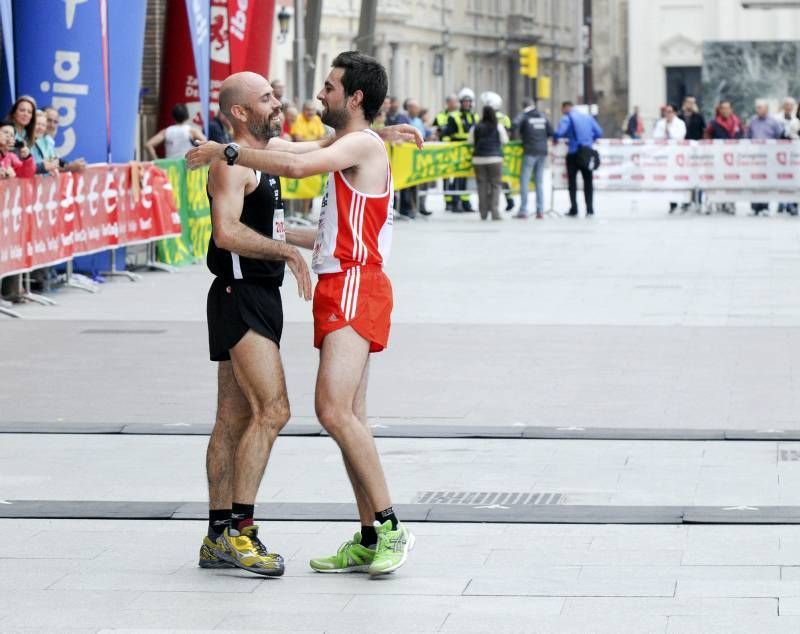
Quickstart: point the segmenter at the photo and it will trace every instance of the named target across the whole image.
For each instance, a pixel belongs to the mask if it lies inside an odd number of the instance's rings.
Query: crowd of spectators
[[[87,165],[81,158],[68,162],[58,156],[56,148],[55,138],[59,124],[59,113],[55,107],[49,106],[39,109],[34,98],[22,94],[13,104],[6,117],[0,123],[0,179],[21,178],[30,178],[37,174],[53,176],[62,171],[82,171]],[[25,293],[20,275],[5,277],[0,284],[0,301],[4,305],[9,301],[16,302],[24,301]],[[41,284],[53,274],[49,268],[33,272],[32,276],[37,284]]]
[[[754,103],[754,113],[744,124],[735,112],[731,100],[723,99],[716,105],[713,118],[707,122],[699,108],[696,98],[690,95],[685,97],[680,109],[670,104],[663,106],[652,132],[652,138],[657,140],[746,139],[762,140],[771,139],[782,139],[795,140],[800,139],[800,109],[796,100],[788,96],[783,102],[780,112],[770,116],[768,100],[756,99]],[[627,120],[625,128],[627,137],[635,139],[643,138],[645,129],[637,106]],[[798,203],[789,202],[778,204],[778,212],[798,216]],[[769,212],[769,204],[765,202],[754,202],[750,206],[755,215]],[[692,202],[698,210],[702,208],[702,192],[697,190],[692,193]],[[734,203],[723,203],[718,206],[720,211],[735,213]],[[671,202],[670,214],[677,208],[678,203]],[[688,210],[690,203],[683,203],[682,210]]]

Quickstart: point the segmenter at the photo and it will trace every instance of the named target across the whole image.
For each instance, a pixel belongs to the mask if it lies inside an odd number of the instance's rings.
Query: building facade
[[[438,111],[448,94],[469,86],[477,94],[490,89],[503,97],[506,110],[513,115],[518,111],[523,97],[532,94],[529,82],[519,74],[518,48],[535,44],[539,50],[539,73],[551,77],[552,97],[542,105],[550,110],[563,99],[580,98],[583,77],[581,43],[583,17],[582,0],[381,0],[378,5],[375,33],[376,57],[388,68],[390,79],[390,93],[401,98],[414,97],[424,106]],[[359,24],[361,0],[324,0],[323,5],[318,54],[314,68],[315,86],[321,86],[331,61],[339,51],[352,49]],[[291,95],[292,41],[291,34],[285,41],[272,47],[271,75],[286,80]]]
[[[587,100],[597,104],[597,118],[607,137],[621,137],[628,113],[628,0],[592,0],[591,4],[590,59],[592,95],[587,95]]]
[[[776,9],[768,10],[744,7],[742,2],[730,0],[655,0],[650,2],[630,2],[628,9],[629,49],[629,109],[638,104],[649,134],[663,104],[680,101],[684,94],[691,93],[701,98],[707,92],[711,101],[714,92],[705,90],[703,72],[703,49],[713,42],[753,42],[800,41],[800,9]],[[701,103],[705,114],[713,112],[714,103]],[[731,75],[736,72],[732,65],[721,71]]]

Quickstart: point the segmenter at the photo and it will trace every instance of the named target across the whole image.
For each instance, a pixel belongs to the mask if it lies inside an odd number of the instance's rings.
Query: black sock
[[[209,514],[208,537],[214,541],[226,528],[230,526],[231,520],[231,509],[221,509],[219,510],[209,509]]]
[[[360,544],[365,547],[370,548],[374,548],[377,543],[377,535],[375,527],[371,525],[361,525],[361,539]]]
[[[390,507],[382,511],[377,512],[375,515],[375,519],[382,524],[389,520],[391,521],[392,530],[396,530],[398,525],[398,520],[392,507]]]
[[[239,532],[246,527],[252,525],[254,517],[254,505],[242,504],[233,502],[231,516],[231,527]]]

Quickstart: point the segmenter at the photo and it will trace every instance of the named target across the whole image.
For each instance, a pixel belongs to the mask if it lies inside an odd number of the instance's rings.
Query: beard
[[[248,130],[255,138],[266,141],[274,137],[279,136],[281,129],[279,113],[271,116],[256,120],[249,121],[247,125]]]
[[[329,105],[323,112],[321,119],[324,124],[329,126],[335,130],[340,130],[346,127],[349,121],[349,117],[346,109],[344,108],[337,110],[332,110]]]

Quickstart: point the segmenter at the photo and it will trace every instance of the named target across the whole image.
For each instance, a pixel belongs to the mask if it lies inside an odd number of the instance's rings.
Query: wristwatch
[[[240,146],[235,143],[231,143],[226,145],[224,149],[224,155],[229,166],[233,166],[235,164],[239,157]]]

